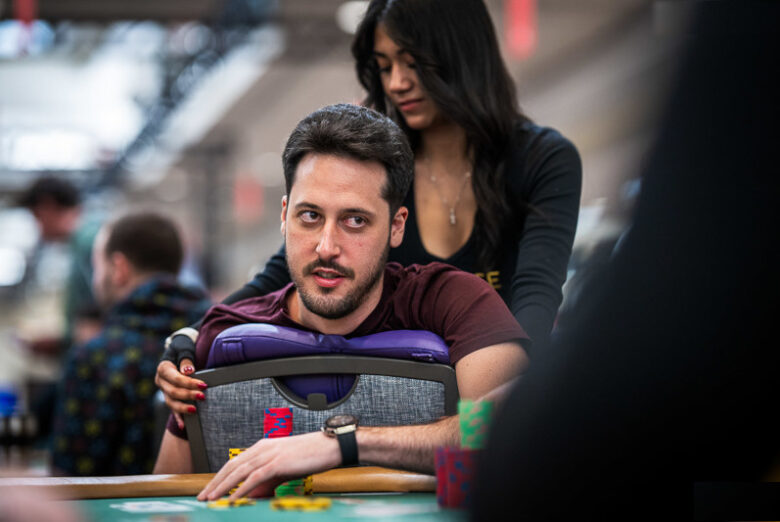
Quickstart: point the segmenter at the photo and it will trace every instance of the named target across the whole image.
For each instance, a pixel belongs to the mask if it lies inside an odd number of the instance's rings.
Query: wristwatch
[[[326,436],[337,438],[341,452],[343,466],[353,466],[359,464],[358,449],[356,438],[356,432],[358,425],[358,419],[356,416],[347,414],[338,414],[328,418],[325,422],[321,429]]]

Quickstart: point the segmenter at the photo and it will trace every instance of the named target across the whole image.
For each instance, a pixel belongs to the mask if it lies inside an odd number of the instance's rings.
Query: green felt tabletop
[[[276,511],[271,508],[269,499],[258,499],[254,505],[233,507],[225,509],[213,509],[191,497],[126,498],[73,501],[86,519],[92,521],[132,522],[142,521],[159,522],[260,521],[283,521],[292,522],[303,521],[316,522],[324,520],[359,520],[364,519],[379,520],[440,521],[465,521],[467,517],[464,511],[441,508],[436,503],[435,495],[431,493],[404,493],[406,494],[323,495],[333,500],[330,509],[314,512],[286,511]]]

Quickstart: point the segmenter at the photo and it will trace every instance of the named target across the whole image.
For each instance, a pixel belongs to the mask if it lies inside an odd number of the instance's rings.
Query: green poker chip
[[[485,445],[488,431],[492,417],[493,411],[493,403],[489,401],[481,401],[461,400],[458,405],[459,421],[461,437],[461,447],[471,449],[483,449]]]

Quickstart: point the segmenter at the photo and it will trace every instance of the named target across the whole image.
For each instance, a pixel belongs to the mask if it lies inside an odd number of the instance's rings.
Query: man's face
[[[302,159],[298,166],[290,194],[283,199],[282,230],[285,235],[287,258],[290,273],[304,307],[311,313],[329,319],[340,319],[357,310],[373,296],[381,295],[381,281],[385,264],[390,247],[400,245],[407,211],[403,208],[390,220],[388,202],[382,198],[381,191],[386,181],[385,168],[380,164],[331,155],[309,154]]]
[[[44,200],[31,209],[34,216],[39,226],[40,234],[43,239],[47,241],[66,241],[77,227],[81,211],[80,207],[68,207],[60,205],[53,201],[49,200]]]
[[[112,282],[112,264],[105,254],[105,249],[109,234],[107,229],[104,227],[98,233],[93,244],[92,257],[93,268],[92,287],[96,300],[101,307],[110,307],[114,302],[114,290]]]

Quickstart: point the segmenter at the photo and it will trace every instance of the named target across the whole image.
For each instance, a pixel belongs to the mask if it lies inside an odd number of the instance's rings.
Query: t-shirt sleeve
[[[173,414],[170,414],[166,425],[166,430],[175,436],[181,439],[188,440],[186,429],[187,428],[181,429],[178,425]]]
[[[523,161],[509,161],[508,168],[522,164],[522,172],[511,171],[507,173],[513,187],[512,194],[519,201],[513,201],[512,205],[528,208],[520,237],[511,282],[510,309],[535,344],[545,340],[552,329],[557,311],[562,299],[562,291],[577,225],[581,190],[581,162],[578,152],[572,143],[552,129],[547,129],[526,149],[514,152],[522,155]]]
[[[500,296],[487,282],[476,276],[442,264],[436,264],[421,268],[424,284],[414,285],[409,301],[413,314],[420,318],[419,327],[437,333],[445,340],[450,350],[450,361],[453,365],[465,356],[479,349],[506,342],[516,342],[525,348],[529,341],[529,337],[514,317]]]

